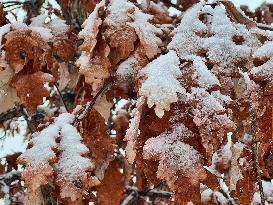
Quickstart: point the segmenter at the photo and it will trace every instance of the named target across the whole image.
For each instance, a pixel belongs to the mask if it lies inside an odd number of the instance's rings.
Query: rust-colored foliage
[[[113,145],[110,138],[109,137],[107,126],[105,124],[105,119],[101,116],[99,112],[94,109],[92,109],[88,115],[87,119],[83,121],[82,127],[83,139],[84,143],[85,143],[89,150],[93,150],[87,155],[93,160],[94,160],[96,169],[95,172],[96,176],[100,179],[102,179],[104,174],[104,169],[106,169],[108,164],[111,159],[114,149]]]
[[[4,11],[0,8],[0,112],[5,112],[16,104],[22,104],[27,110],[20,110],[26,119],[29,112],[28,127],[38,114],[44,116],[30,129],[33,133],[27,150],[16,161],[24,166],[21,178],[26,183],[13,191],[20,194],[25,187],[24,204],[45,204],[56,201],[63,205],[77,205],[93,203],[97,205],[142,204],[164,204],[187,205],[228,204],[256,205],[260,204],[261,189],[263,184],[266,203],[272,203],[273,186],[269,182],[273,176],[272,110],[273,78],[273,34],[271,26],[273,6],[265,3],[253,12],[242,6],[244,14],[229,1],[216,1],[212,4],[191,0],[173,2],[162,0],[139,1],[131,0],[76,0],[60,0],[61,6],[65,11],[57,12],[52,8],[48,14],[64,15],[66,22],[74,23],[75,27],[68,25],[61,18],[41,15],[32,18],[28,24],[18,23],[7,24]],[[1,168],[0,184],[2,175],[18,168],[14,163],[18,155],[7,157],[8,168]],[[171,6],[183,11],[182,16],[170,16],[168,10]],[[86,12],[91,13],[80,27],[79,23]],[[72,7],[81,13],[78,18],[73,19],[75,12]],[[6,196],[2,189],[0,197]]]
[[[121,203],[123,198],[124,198],[125,188],[124,176],[120,171],[120,165],[118,160],[114,160],[110,162],[103,179],[101,183],[97,188],[97,196],[98,204],[103,205],[117,205]]]
[[[4,24],[8,24],[7,23],[6,16],[5,18],[6,12],[4,10],[3,6],[0,5],[0,27],[6,25]]]
[[[18,97],[20,98],[21,103],[27,107],[29,111],[34,112],[37,108],[37,106],[43,103],[43,97],[47,97],[50,95],[49,90],[47,90],[44,86],[45,83],[53,83],[54,81],[54,77],[50,74],[39,71],[29,75],[17,75],[13,83],[12,81],[12,86],[16,88]]]

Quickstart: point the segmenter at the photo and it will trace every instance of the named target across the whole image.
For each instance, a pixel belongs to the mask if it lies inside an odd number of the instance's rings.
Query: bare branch
[[[153,189],[149,189],[146,191],[140,191],[135,187],[127,186],[127,191],[129,194],[123,201],[121,205],[130,205],[135,203],[139,197],[144,197],[161,198],[168,198],[172,197],[173,193],[171,192],[159,190]]]
[[[29,119],[29,117],[24,107],[22,106],[24,105],[20,105],[20,111],[22,114],[24,118],[27,122],[28,127],[30,131],[32,134],[36,132],[37,131],[36,128],[33,124]]]
[[[265,197],[264,195],[262,183],[261,176],[262,173],[259,165],[258,152],[258,146],[256,138],[256,111],[254,105],[252,104],[250,109],[251,127],[251,133],[253,141],[252,150],[253,148],[253,155],[256,171],[257,182],[259,187],[259,190],[261,198],[261,205],[265,205]]]
[[[15,106],[15,107],[3,113],[0,113],[0,123],[2,123],[13,118],[22,116],[21,109],[19,106]]]
[[[61,101],[64,106],[66,110],[66,112],[68,112],[68,108],[64,100],[61,92],[56,84],[54,85],[60,97]]]
[[[92,109],[95,104],[97,100],[100,96],[102,94],[111,86],[113,82],[111,81],[107,81],[109,82],[106,82],[93,98],[92,101],[91,101],[87,103],[82,107],[86,108],[75,118],[75,120],[74,124],[78,124],[77,123],[85,118],[90,110]]]

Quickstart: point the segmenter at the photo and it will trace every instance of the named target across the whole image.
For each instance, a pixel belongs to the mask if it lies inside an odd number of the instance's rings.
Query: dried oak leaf
[[[137,34],[141,44],[143,47],[145,51],[146,55],[149,59],[152,59],[155,55],[161,51],[159,47],[162,45],[162,40],[156,35],[161,35],[163,34],[162,30],[154,26],[154,25],[148,22],[152,20],[153,16],[148,14],[143,13],[141,10],[136,7],[134,7],[133,12],[128,13],[128,17],[129,15],[133,20],[133,22],[129,22],[128,25],[129,25],[135,29],[136,34]]]
[[[121,204],[121,202],[124,196],[125,188],[124,176],[120,171],[119,161],[117,159],[110,162],[108,167],[105,173],[105,175],[102,181],[101,185],[100,185],[96,188],[97,192],[98,204],[103,205],[117,205]]]
[[[85,78],[85,82],[91,85],[94,92],[95,91],[103,84],[106,79],[110,77],[110,67],[111,65],[108,57],[110,49],[103,39],[99,35],[98,39],[98,43],[99,42],[95,47],[93,56],[90,56],[88,52],[82,52],[81,57],[78,59],[77,64],[80,68],[79,69],[79,74],[83,74]]]
[[[33,134],[33,139],[29,142],[33,145],[17,159],[17,163],[27,165],[22,174],[22,179],[24,179],[27,187],[31,190],[30,192],[34,193],[43,185],[48,184],[48,178],[52,176],[54,172],[53,169],[52,164],[57,161],[57,157],[53,149],[57,147],[55,140],[58,135],[59,131],[59,127],[53,124],[52,124],[45,128],[41,132]]]
[[[80,0],[81,4],[84,8],[86,12],[90,12],[94,9],[96,5],[99,1],[97,0]]]
[[[253,14],[252,18],[255,19],[256,22],[263,23],[270,25],[273,21],[272,12],[273,14],[273,7],[272,3],[270,4],[271,3],[266,4],[268,3],[263,3],[260,7],[256,8],[254,13]]]
[[[70,124],[65,124],[60,131],[60,138],[61,138],[59,146],[60,154],[58,163],[55,166],[55,171],[57,172],[56,183],[60,188],[60,197],[65,200],[73,203],[77,202],[79,203],[83,198],[83,192],[87,189],[88,185],[88,176],[87,172],[94,170],[94,165],[91,160],[84,156],[89,152],[88,148],[81,142],[82,139],[76,127],[75,127]]]
[[[228,175],[228,177],[229,185],[231,189],[231,196],[237,198],[236,203],[245,205],[249,205],[251,201],[253,195],[255,191],[256,174],[254,164],[252,158],[253,160],[253,155],[251,151],[251,147],[249,146],[250,145],[246,146],[238,141],[233,147],[232,150],[234,157],[233,159],[232,157],[231,168]]]
[[[207,154],[207,158],[210,159],[213,153],[219,149],[224,141],[226,137],[227,132],[232,131],[234,124],[231,120],[229,116],[227,115],[225,107],[219,99],[217,99],[217,95],[214,96],[208,92],[203,88],[192,88],[192,91],[189,102],[191,103],[192,108],[192,112],[194,116],[193,120],[196,125],[199,129],[199,130],[203,145],[206,150]],[[217,138],[214,136],[217,135]]]
[[[114,151],[114,148],[109,135],[108,132],[108,128],[105,123],[105,119],[101,116],[99,112],[94,109],[92,109],[89,113],[87,119],[83,121],[82,126],[82,135],[84,144],[86,145],[90,152],[88,155],[89,158],[93,160],[95,164],[95,168],[94,172],[96,176],[99,180],[103,179],[105,169],[107,168],[110,159]]]
[[[175,202],[182,204],[186,204],[191,201],[195,203],[200,202],[201,196],[196,193],[200,193],[200,182],[206,178],[206,173],[202,165],[202,157],[199,152],[189,145],[182,142],[183,139],[191,137],[192,132],[186,128],[183,124],[178,125],[168,132],[163,133],[156,137],[148,139],[145,144],[143,148],[143,153],[144,159],[155,160],[159,160],[159,164],[157,172],[157,177],[162,180],[166,181],[170,189],[174,192],[175,196]],[[186,182],[188,183],[187,189],[182,185]]]
[[[169,128],[170,124],[170,112],[166,112],[166,113],[162,118],[158,118],[153,110],[143,106],[142,110],[143,114],[139,125],[140,135],[136,139],[135,147],[136,151],[136,159],[135,157],[136,165],[136,185],[139,190],[145,190],[146,183],[153,184],[157,184],[161,182],[154,173],[158,166],[158,161],[147,160],[143,158],[143,147],[145,143],[149,138],[158,136],[161,133],[165,131]]]
[[[84,40],[83,44],[80,47],[80,51],[88,53],[86,54],[91,56],[89,57],[92,57],[93,49],[94,49],[97,42],[97,38],[96,40],[99,31],[99,27],[102,23],[102,19],[99,16],[99,9],[105,5],[105,1],[102,1],[98,4],[97,4],[94,10],[85,21],[82,25],[83,29],[79,32],[78,36],[79,38]]]
[[[16,75],[13,79],[11,83],[12,87],[14,87],[16,90],[21,103],[31,112],[37,111],[36,110],[38,105],[40,105],[43,103],[43,99],[44,97],[48,97],[50,95],[49,91],[45,88],[44,84],[46,83],[50,83],[54,82],[54,77],[50,74],[39,71],[35,73],[27,75]]]
[[[0,113],[4,112],[13,107],[16,102],[19,102],[19,98],[18,98],[16,93],[16,89],[12,88],[9,84],[11,82],[13,75],[14,77],[14,72],[6,62],[6,61],[1,58],[4,56],[1,56],[0,61],[0,102],[1,106],[0,107]]]
[[[0,6],[0,27],[5,25],[6,23],[7,25],[7,20],[5,16],[6,16],[6,11],[5,13],[4,8],[1,4]]]
[[[269,177],[270,171],[272,174],[271,170],[266,168],[266,167],[270,168],[269,167],[264,159],[266,158],[266,156],[270,151],[273,144],[271,134],[272,136],[272,127],[273,123],[272,118],[273,113],[272,104],[272,99],[273,98],[269,97],[269,100],[264,102],[261,100],[256,108],[256,128],[257,130],[256,135],[256,139],[258,143],[258,153],[260,164],[260,166],[263,171],[263,177],[265,177],[269,179],[271,179],[270,175]]]
[[[134,52],[125,60],[120,63],[117,67],[116,73],[118,86],[123,90],[123,92],[129,95],[133,94],[134,91],[139,89],[138,88],[140,83],[138,77],[137,79],[137,74],[139,73],[141,69],[145,67],[149,62],[148,58],[146,57],[144,49],[139,45],[140,46],[136,46],[136,48]]]
[[[16,73],[20,72],[29,62],[33,62],[33,68],[37,71],[41,70],[46,64],[44,60],[45,58],[45,52],[50,48],[48,44],[41,38],[39,34],[30,30],[31,29],[25,29],[12,31],[5,35],[6,41],[4,45],[6,52],[6,57],[7,61],[15,72]]]
[[[155,24],[168,24],[172,23],[172,19],[169,15],[168,9],[162,2],[158,2],[150,1],[148,6],[147,3],[143,2],[142,5],[144,4],[144,8],[143,9],[149,13],[153,15],[152,23],[153,22]]]
[[[124,141],[127,141],[127,144],[125,149],[128,162],[132,165],[134,161],[136,156],[136,151],[135,147],[136,139],[138,135],[139,127],[140,119],[141,121],[142,108],[145,102],[145,98],[142,96],[137,100],[136,104],[136,108],[132,111],[132,116],[133,116],[130,120],[129,127],[126,132],[126,134],[124,138]]]
[[[111,60],[111,64],[115,65],[121,60],[127,58],[134,49],[134,42],[138,39],[134,29],[126,23],[131,22],[131,18],[126,14],[135,8],[134,4],[126,0],[112,0],[107,7],[107,12],[108,14],[103,22],[103,26],[104,30],[103,35],[109,45],[111,49],[109,56],[110,60]]]
[[[55,37],[53,43],[53,52],[55,56],[56,54],[58,58],[63,61],[68,62],[73,58],[76,52],[76,45],[75,47],[76,42],[76,38],[75,34],[71,32],[67,32],[66,36],[62,35]]]

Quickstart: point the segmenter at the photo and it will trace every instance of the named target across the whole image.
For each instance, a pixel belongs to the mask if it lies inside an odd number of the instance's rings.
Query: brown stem
[[[36,132],[37,131],[35,126],[33,124],[29,119],[29,117],[23,105],[19,105],[20,107],[20,111],[27,123],[29,129],[32,134]]]
[[[256,171],[257,182],[259,187],[259,190],[261,198],[261,205],[265,205],[265,198],[263,190],[262,182],[261,177],[261,171],[259,163],[258,154],[258,145],[256,137],[256,111],[254,106],[252,104],[250,109],[251,125],[251,134],[253,138],[253,143],[252,147],[253,151],[253,157],[255,165]]]
[[[83,120],[87,115],[91,109],[92,109],[100,95],[106,91],[112,84],[114,82],[110,81],[107,81],[109,82],[106,82],[93,98],[92,101],[86,103],[83,107],[85,107],[83,111],[80,113],[78,115],[75,119],[74,123],[73,123],[74,125],[78,123],[78,122]]]
[[[66,112],[68,112],[68,108],[65,102],[61,93],[61,92],[56,84],[54,85],[60,97],[62,103],[66,110]]]

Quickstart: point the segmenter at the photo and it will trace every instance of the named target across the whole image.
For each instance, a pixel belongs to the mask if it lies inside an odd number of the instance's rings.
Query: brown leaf
[[[97,0],[80,0],[83,7],[84,7],[85,11],[90,12],[94,9],[96,5],[99,1]]]
[[[52,75],[40,71],[29,75],[18,75],[13,79],[11,83],[12,87],[15,87],[17,94],[20,99],[20,102],[31,112],[37,111],[36,110],[38,105],[42,105],[44,96],[45,97],[47,97],[51,94],[49,92],[44,86],[45,83],[50,83],[54,82],[54,79]]]
[[[15,72],[16,73],[20,72],[29,62],[33,63],[33,68],[36,72],[42,69],[42,67],[46,65],[44,61],[45,56],[45,52],[50,48],[48,44],[36,33],[28,29],[23,30],[15,30],[10,32],[5,36],[6,42],[4,46],[6,50],[6,57],[7,61]]]
[[[108,14],[103,23],[104,30],[103,35],[109,45],[111,49],[109,56],[112,64],[115,65],[122,59],[126,59],[129,55],[134,49],[134,43],[137,39],[137,36],[133,28],[126,23],[131,22],[131,20],[126,13],[130,12],[136,6],[128,1],[123,1],[124,4],[120,4],[120,1],[112,1],[107,7]]]
[[[5,16],[6,16],[6,11],[5,13],[3,5],[0,5],[0,27],[5,25],[6,23],[7,25],[7,20]]]
[[[82,54],[81,58],[77,61],[78,65],[80,66],[79,71],[80,74],[84,75],[85,79],[85,82],[91,85],[93,90],[93,91],[97,91],[98,88],[103,85],[104,81],[108,78],[110,77],[110,67],[111,65],[108,57],[109,53],[109,48],[105,41],[100,38],[98,39],[100,39],[98,44],[96,45],[93,56],[87,53],[82,53]]]
[[[95,169],[94,173],[100,180],[103,179],[105,169],[107,168],[110,159],[112,155],[114,150],[113,148],[114,148],[109,135],[107,126],[105,125],[105,121],[103,117],[94,109],[92,109],[89,114],[87,119],[83,121],[82,128],[82,133],[83,141],[90,151],[88,155],[90,159],[92,159],[95,163]]]
[[[13,107],[16,102],[19,102],[19,98],[17,97],[16,90],[9,85],[11,81],[13,76],[14,76],[14,72],[6,62],[2,58],[5,56],[1,56],[0,63],[0,77],[1,75],[0,82],[0,102],[1,106],[0,109],[0,113],[4,112]]]
[[[101,185],[97,187],[97,192],[98,204],[103,205],[117,205],[121,204],[121,200],[123,199],[125,190],[124,176],[123,175],[120,171],[119,161],[118,160],[115,160],[111,161],[105,173],[104,179],[102,181]]]

